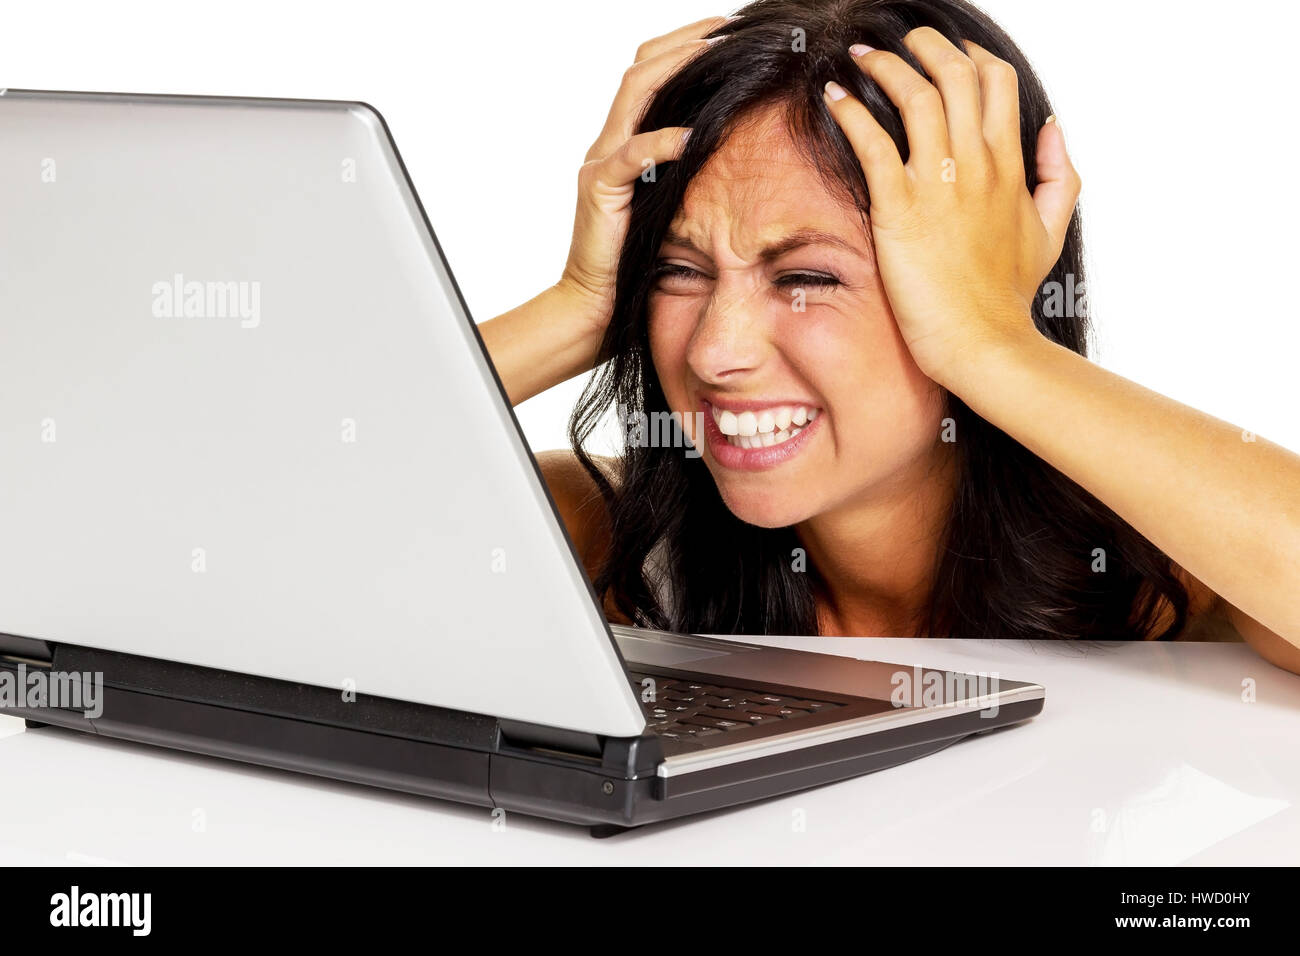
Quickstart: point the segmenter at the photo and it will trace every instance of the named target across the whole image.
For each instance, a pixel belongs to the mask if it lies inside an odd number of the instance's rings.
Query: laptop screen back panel
[[[0,481],[0,631],[601,734],[635,736],[645,725],[617,651],[379,116],[360,104],[8,92],[0,98]]]

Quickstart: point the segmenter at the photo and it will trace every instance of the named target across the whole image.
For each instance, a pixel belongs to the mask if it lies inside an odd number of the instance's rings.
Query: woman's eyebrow
[[[766,246],[759,254],[760,261],[770,262],[796,249],[809,245],[828,245],[836,247],[862,258],[866,257],[864,251],[854,244],[840,236],[817,229],[807,228],[794,231],[779,240]],[[664,236],[664,243],[685,247],[709,259],[709,256],[688,238],[670,229]]]

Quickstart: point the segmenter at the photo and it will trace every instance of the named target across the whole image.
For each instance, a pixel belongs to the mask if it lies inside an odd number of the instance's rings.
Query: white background
[[[578,165],[599,130],[620,77],[641,41],[685,23],[736,9],[690,0],[662,0],[655,4],[614,0],[499,0],[493,3],[89,3],[5,4],[0,44],[0,87],[363,99],[385,113],[476,320],[482,321],[526,300],[557,279],[568,248]],[[1289,4],[1256,5],[1227,33],[1221,3],[1141,0],[985,0],[986,7],[1025,50],[1049,89],[1085,186],[1082,199],[1090,261],[1089,296],[1104,366],[1300,451],[1296,374],[1295,229],[1298,210],[1291,94],[1300,10]],[[520,416],[534,449],[564,446],[564,422],[580,385],[576,380],[520,406]]]
[[[475,317],[482,321],[535,295],[559,276],[569,240],[576,168],[599,129],[622,71],[643,39],[734,6],[711,8],[699,0],[499,0],[494,3],[370,2],[287,5],[229,0],[218,5],[73,1],[0,5],[0,87],[366,99],[386,115]],[[1091,299],[1104,366],[1298,450],[1295,263],[1297,200],[1292,99],[1299,8],[1288,3],[1241,4],[1235,21],[1220,4],[1194,0],[986,0],[985,4],[1031,57],[1052,96],[1084,184]],[[1062,778],[1058,733],[1036,754],[1048,726],[1017,731],[1012,741],[1030,749],[998,762],[978,750],[952,754],[966,766],[922,761],[887,775],[791,798],[814,813],[812,857],[867,848],[879,862],[906,861],[916,853],[912,823],[950,838],[931,843],[971,850],[969,819],[1029,820],[1029,850],[1064,846],[1050,861],[1077,859],[1088,847],[1073,820],[1136,807],[1144,819],[1191,820],[1181,831],[1146,827],[1162,843],[1121,848],[1118,862],[1195,862],[1207,821],[1237,821],[1243,832],[1258,819],[1256,793],[1277,794],[1262,753],[1282,751],[1274,740],[1229,765],[1237,744],[1221,742],[1224,765],[1207,765],[1235,790],[1184,782],[1208,759],[1206,742],[1220,725],[1200,698],[1140,714],[1140,723],[1175,715],[1154,737],[1168,743],[1118,766],[1109,750],[1082,784],[1056,792]],[[227,846],[242,859],[272,847],[280,862],[327,853],[318,833],[366,833],[364,848],[460,848],[438,829],[456,810],[387,815],[372,803],[349,826],[341,815],[353,803],[327,793],[329,821],[288,776],[248,770],[252,778],[156,751],[197,779],[146,772],[140,778],[164,789],[162,815],[128,779],[96,775],[123,798],[108,798],[108,818],[124,820],[119,845],[163,847],[150,860],[190,846],[190,807],[212,804],[215,836],[206,852]],[[564,446],[564,423],[579,383],[548,392],[519,410],[535,449]],[[102,826],[104,814],[53,806],[57,838],[34,845],[100,849],[120,828]],[[789,830],[789,800],[709,821],[711,837],[731,819],[732,846],[742,853],[755,843],[755,820]],[[1048,679],[1060,708],[1090,731],[1078,739],[1096,740],[1094,718],[1077,701],[1096,700],[1089,682],[1071,702],[1072,675],[1084,673],[1071,661]],[[1293,820],[1239,841],[1209,863],[1259,859],[1293,842]],[[35,767],[52,792],[82,800],[80,763],[51,756],[50,767],[71,767],[75,781]],[[846,842],[841,823],[863,820],[861,802],[907,810]],[[554,858],[554,847],[522,823],[523,845]],[[682,829],[683,852],[728,843],[701,840],[697,829]],[[1144,678],[1161,672],[1186,676],[1187,661],[1132,670]],[[960,668],[955,644],[925,653]],[[263,829],[248,821],[305,819],[299,827]],[[81,843],[65,824],[85,820],[94,832]],[[878,834],[906,836],[894,858]],[[1236,681],[1237,669],[1212,660],[1211,671]],[[282,813],[263,789],[281,786]],[[1237,653],[1240,648],[1204,645],[1204,653]],[[17,721],[0,719],[0,736],[17,730]],[[1170,648],[1136,645],[1124,650],[1166,653]],[[1065,821],[1054,844],[1047,827]],[[1211,677],[1185,685],[1214,688]],[[1057,811],[1072,800],[1080,814]]]

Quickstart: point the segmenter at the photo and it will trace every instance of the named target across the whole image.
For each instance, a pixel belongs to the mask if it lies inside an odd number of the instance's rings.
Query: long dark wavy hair
[[[639,120],[638,132],[676,125],[694,128],[679,160],[659,166],[653,182],[638,181],[617,273],[615,302],[601,357],[606,362],[589,383],[571,417],[568,433],[575,453],[599,489],[609,511],[612,542],[594,588],[636,624],[686,632],[749,634],[817,634],[816,569],[794,571],[792,553],[800,544],[793,528],[766,529],[747,524],[728,511],[703,460],[630,442],[612,483],[583,447],[606,413],[620,404],[628,415],[669,412],[650,357],[646,310],[661,242],[690,182],[738,123],[760,109],[782,108],[792,139],[832,192],[867,214],[870,199],[860,162],[822,101],[823,85],[833,78],[860,99],[908,156],[904,125],[893,103],[856,66],[846,48],[855,41],[895,53],[924,72],[901,41],[914,27],[931,26],[957,45],[968,38],[1012,65],[1018,73],[1022,146],[1028,189],[1036,188],[1036,133],[1053,112],[1039,80],[1017,46],[987,15],[962,0],[757,0],[712,34],[727,36],[688,62],[654,93]],[[1167,639],[1183,629],[1189,597],[1169,558],[1082,488],[945,392],[946,414],[956,421],[957,484],[919,637]],[[1046,338],[1086,355],[1089,321],[1075,309],[1045,308],[1042,293],[1034,298],[1033,321]],[[1043,283],[1083,285],[1082,231],[1076,209],[1060,256]],[[1104,551],[1104,571],[1093,570]],[[1172,608],[1170,623],[1154,633]]]

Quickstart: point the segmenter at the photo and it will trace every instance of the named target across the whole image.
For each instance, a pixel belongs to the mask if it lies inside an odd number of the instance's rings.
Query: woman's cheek
[[[898,373],[900,364],[894,340],[896,328],[890,317],[873,313],[868,306],[851,303],[837,305],[818,303],[781,321],[780,349],[789,361],[822,398],[828,401],[837,396],[861,396],[865,390],[895,387],[900,383]]]
[[[886,457],[907,456],[924,446],[938,427],[943,406],[941,390],[915,364],[887,306],[873,301],[812,309],[784,329],[782,350],[800,375],[827,405],[839,450],[856,458],[854,452]]]
[[[652,363],[670,408],[682,410],[686,397],[686,359],[694,326],[694,307],[686,297],[660,296],[652,298],[648,314],[648,334]]]

